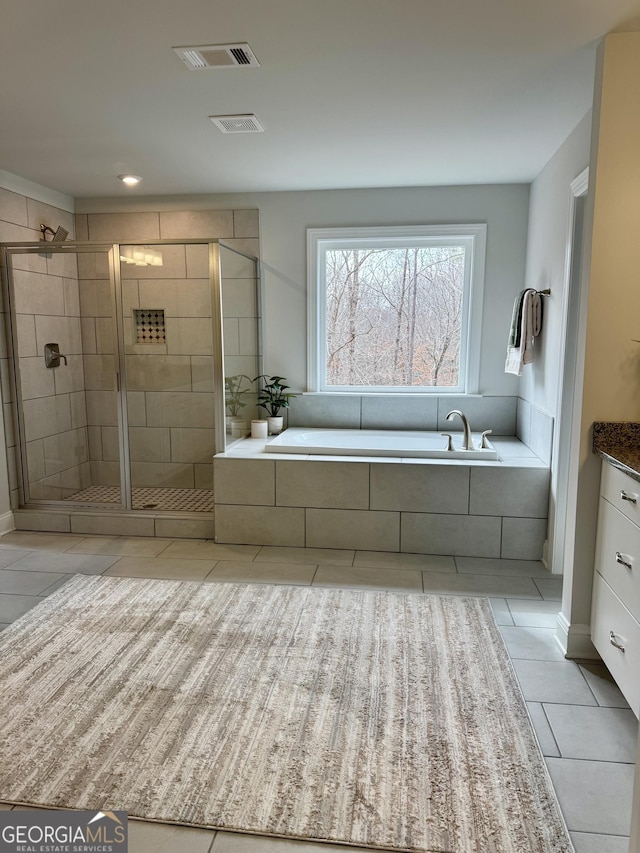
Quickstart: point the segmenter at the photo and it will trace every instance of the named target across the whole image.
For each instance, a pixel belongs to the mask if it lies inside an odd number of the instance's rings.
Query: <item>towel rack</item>
[[[550,296],[551,294],[551,290],[549,289],[543,289],[545,290],[536,291],[538,295],[543,296]]]

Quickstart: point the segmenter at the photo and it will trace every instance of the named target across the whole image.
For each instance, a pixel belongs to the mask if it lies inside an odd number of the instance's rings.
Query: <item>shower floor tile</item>
[[[134,487],[132,491],[132,502],[134,510],[151,509],[163,511],[202,512],[213,512],[214,506],[213,491],[204,489],[156,488],[150,488]],[[93,486],[79,491],[69,496],[64,500],[79,503],[120,503],[120,489],[116,486]]]

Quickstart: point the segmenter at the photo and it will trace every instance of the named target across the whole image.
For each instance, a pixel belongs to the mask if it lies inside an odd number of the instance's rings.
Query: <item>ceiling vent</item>
[[[236,115],[210,116],[211,121],[217,126],[220,131],[226,134],[231,133],[243,133],[264,132],[264,128],[257,119],[255,115],[249,114],[244,115]]]
[[[189,70],[200,71],[212,69],[231,68],[242,66],[260,66],[248,43],[218,45],[173,47],[173,49]]]

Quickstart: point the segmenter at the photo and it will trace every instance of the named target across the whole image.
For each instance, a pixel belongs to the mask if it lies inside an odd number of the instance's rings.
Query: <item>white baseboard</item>
[[[557,617],[556,639],[566,657],[570,659],[578,659],[599,660],[600,656],[593,645],[591,639],[591,630],[590,625],[582,624],[570,624],[561,611]]]
[[[0,516],[0,536],[11,531],[15,530],[15,524],[14,515],[12,511],[11,511]]]

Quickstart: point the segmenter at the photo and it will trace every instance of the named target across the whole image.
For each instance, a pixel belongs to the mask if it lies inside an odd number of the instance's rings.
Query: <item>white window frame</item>
[[[309,392],[373,394],[387,393],[400,394],[479,394],[479,382],[487,224],[471,224],[326,228],[307,228],[307,285],[308,289],[307,334],[307,387]],[[327,250],[354,247],[370,247],[380,243],[392,247],[438,244],[464,245],[468,252],[463,295],[460,364],[460,381],[458,387],[426,386],[402,387],[360,386],[335,386],[326,384],[326,310],[325,255]]]

